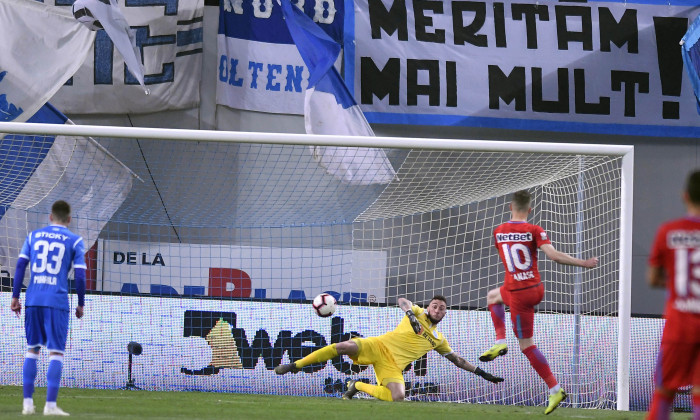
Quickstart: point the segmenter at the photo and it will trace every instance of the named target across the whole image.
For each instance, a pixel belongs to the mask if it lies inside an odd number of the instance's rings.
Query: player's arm
[[[544,244],[539,247],[545,254],[548,258],[560,264],[577,266],[585,268],[592,268],[596,267],[598,263],[598,257],[593,257],[585,260],[577,258],[563,252],[556,250],[553,245],[549,244]]]
[[[651,287],[660,288],[664,288],[666,284],[666,279],[665,272],[663,268],[664,267],[649,266],[647,273],[648,282]]]
[[[74,270],[76,292],[78,296],[78,304],[75,311],[75,316],[78,318],[82,318],[84,311],[84,306],[86,286],[86,269],[77,267]]]
[[[86,251],[83,239],[79,238],[74,244],[75,257],[73,261],[76,292],[78,296],[78,304],[76,307],[75,314],[76,318],[82,318],[84,311],[86,284],[86,271],[87,267],[85,262],[85,258]]]
[[[474,373],[479,376],[490,382],[494,383],[498,383],[504,381],[504,379],[499,377],[494,376],[489,373],[484,371],[478,367],[470,363],[460,356],[453,352],[444,356],[456,366],[464,370]]]
[[[17,316],[20,316],[21,312],[21,304],[19,300],[19,296],[21,291],[22,284],[29,261],[27,258],[20,255],[17,261],[14,279],[13,280],[13,289],[11,303],[11,310],[16,313]]]
[[[648,260],[647,279],[648,283],[651,287],[660,288],[664,288],[666,285],[666,271],[664,268],[664,263],[667,259],[669,250],[667,244],[667,229],[662,227],[657,230]]]
[[[412,302],[404,298],[399,298],[398,303],[399,307],[405,312],[408,318],[415,333],[418,334],[421,332],[422,328],[413,310],[413,306]]]

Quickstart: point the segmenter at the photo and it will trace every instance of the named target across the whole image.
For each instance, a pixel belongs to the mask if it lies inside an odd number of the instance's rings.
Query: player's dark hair
[[[515,210],[522,212],[526,211],[530,208],[531,200],[531,194],[526,190],[520,190],[513,193],[512,200],[512,204]]]
[[[57,222],[64,223],[68,222],[71,214],[71,207],[67,202],[62,200],[57,200],[59,201],[54,202],[51,209],[52,214],[54,218]]]
[[[688,195],[689,199],[693,204],[700,205],[700,170],[696,170],[691,173],[688,177],[686,183],[686,191]]]
[[[444,302],[447,306],[447,303],[446,298],[442,295],[436,295],[429,301],[432,302],[434,300],[440,300]]]

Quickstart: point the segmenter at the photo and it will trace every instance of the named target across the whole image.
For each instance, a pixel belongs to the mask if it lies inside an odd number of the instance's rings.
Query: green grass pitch
[[[549,416],[543,415],[544,407],[525,407],[513,406],[415,402],[389,403],[375,400],[359,399],[345,401],[338,398],[306,397],[200,392],[157,392],[61,388],[57,404],[71,414],[71,418],[98,419],[245,419],[262,420],[269,419],[292,420],[376,419],[421,418],[472,420],[523,419],[543,418],[596,419],[643,419],[645,413],[602,410],[559,408]],[[0,419],[30,418],[42,415],[46,388],[37,388],[34,398],[38,413],[30,417],[21,416],[22,388],[15,386],[0,386]],[[691,420],[691,414],[673,413],[672,420]]]

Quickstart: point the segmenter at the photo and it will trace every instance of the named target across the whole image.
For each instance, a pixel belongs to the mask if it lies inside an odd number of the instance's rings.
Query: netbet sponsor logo
[[[700,231],[685,231],[681,230],[679,231],[673,231],[669,232],[667,236],[668,244],[669,248],[700,248]]]
[[[496,241],[500,243],[503,242],[523,242],[532,241],[532,235],[530,232],[526,233],[514,232],[512,233],[500,233],[496,234]]]

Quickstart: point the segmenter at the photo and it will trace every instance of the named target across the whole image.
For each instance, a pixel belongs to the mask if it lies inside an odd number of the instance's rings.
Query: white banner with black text
[[[475,1],[397,0],[355,0],[354,30],[355,50],[346,49],[346,80],[370,123],[452,125],[598,133],[700,137],[700,117],[690,81],[684,71],[679,43],[690,23],[700,12],[696,1],[598,1],[559,3],[530,0]]]

